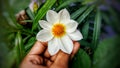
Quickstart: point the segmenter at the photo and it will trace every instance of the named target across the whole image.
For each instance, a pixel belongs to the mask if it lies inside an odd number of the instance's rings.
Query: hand
[[[68,64],[70,59],[73,58],[73,57],[77,52],[80,46],[81,45],[77,42],[72,42],[74,43],[74,47],[72,53],[70,55],[65,53],[61,51],[59,51],[56,55],[52,56],[51,57],[47,49],[47,43],[45,42],[41,42],[37,41],[34,45],[31,50],[27,55],[22,62],[20,66],[20,68],[68,68]]]

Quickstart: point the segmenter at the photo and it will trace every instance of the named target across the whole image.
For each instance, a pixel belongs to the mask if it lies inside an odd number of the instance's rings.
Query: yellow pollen
[[[52,28],[52,32],[54,36],[54,37],[58,37],[58,38],[63,36],[64,34],[65,36],[66,30],[65,32],[66,29],[64,25],[60,23],[56,23],[58,24],[54,24]]]
[[[35,2],[34,1],[33,7],[33,11],[36,12],[38,8],[38,4]]]

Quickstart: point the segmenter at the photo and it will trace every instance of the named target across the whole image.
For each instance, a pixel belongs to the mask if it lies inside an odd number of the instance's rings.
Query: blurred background
[[[62,9],[65,8],[70,12],[71,16],[72,19],[76,20],[79,24],[79,25],[78,29],[82,32],[84,39],[80,41],[81,47],[80,49],[73,59],[70,63],[70,68],[120,68],[120,14],[120,1],[118,0],[37,0],[32,0],[39,3],[39,4],[34,12],[29,8],[29,4],[33,1],[31,0],[0,0],[0,68],[17,68],[24,57],[29,51],[35,42],[37,40],[35,39],[37,32],[42,29],[41,28],[38,24],[38,20],[45,19],[45,15],[47,11],[51,9],[57,11],[57,12]]]

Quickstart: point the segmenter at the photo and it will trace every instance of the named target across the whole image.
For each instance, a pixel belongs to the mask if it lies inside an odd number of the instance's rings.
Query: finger
[[[46,58],[44,58],[45,65],[49,67],[52,63],[56,60],[57,54],[49,58],[44,57]]]
[[[54,62],[56,60],[58,53],[57,54],[51,57],[50,60]]]
[[[45,58],[44,59],[44,64],[49,67],[49,66],[54,62],[50,60],[51,59]]]
[[[72,59],[74,56],[78,51],[80,47],[80,43],[78,42],[74,42],[74,45],[72,53],[70,57]]]
[[[42,54],[45,50],[47,48],[47,44],[48,43],[44,42],[37,41],[34,45],[29,53],[30,54]]]
[[[47,68],[47,67],[40,65],[35,65],[31,63],[24,63],[20,65],[20,68]]]
[[[43,64],[43,58],[37,55],[27,55],[24,59],[20,65],[20,68],[41,68],[43,67],[38,67],[38,65]]]
[[[55,64],[59,66],[63,66],[63,67],[64,68],[64,66],[69,66],[68,65],[70,55],[61,51],[59,51],[58,55],[54,63]]]
[[[47,49],[44,54],[44,57],[48,58],[52,57],[51,56],[48,51],[48,49]]]
[[[48,60],[46,65],[49,67],[53,64],[53,62],[49,60]]]
[[[30,55],[27,57],[28,61],[29,61],[34,64],[39,65],[39,64],[43,64],[43,58],[37,55]]]

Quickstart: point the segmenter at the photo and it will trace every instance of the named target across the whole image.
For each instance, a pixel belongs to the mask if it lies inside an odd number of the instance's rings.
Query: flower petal
[[[59,21],[58,15],[55,11],[51,10],[49,10],[46,15],[47,21],[51,23],[55,23]]]
[[[71,53],[73,49],[73,43],[71,39],[70,39],[67,35],[63,37],[62,36],[61,41],[63,45],[61,46],[61,50],[66,53],[71,54]]]
[[[31,0],[30,4],[29,5],[30,10],[33,12],[34,12],[33,8],[34,10],[34,4],[35,2],[38,6],[39,8],[40,5],[38,0]]]
[[[72,20],[70,20],[69,23],[66,24],[66,29],[68,33],[74,32],[77,28],[78,24],[76,21]]]
[[[49,51],[50,55],[54,55],[58,52],[60,48],[59,47],[60,43],[59,45],[60,41],[59,43],[58,39],[54,38],[48,42],[48,53]]]
[[[46,30],[42,29],[44,30],[39,31],[36,37],[37,40],[42,42],[46,42],[52,39],[53,37],[53,35],[49,32],[51,31]]]
[[[33,12],[33,6],[34,2],[32,1],[29,5],[30,10]]]
[[[76,30],[75,32],[71,33],[68,34],[72,40],[76,41],[79,40],[83,39],[83,37],[80,31]]]
[[[68,9],[63,9],[57,14],[59,14],[60,22],[65,23],[67,23],[68,20],[70,20],[70,15],[68,11],[66,10]]]
[[[40,26],[44,29],[50,30],[50,29],[52,25],[46,21],[44,20],[40,20],[39,23]]]

